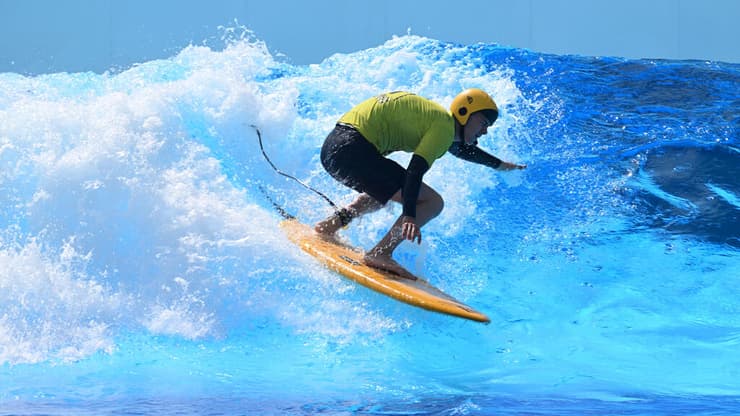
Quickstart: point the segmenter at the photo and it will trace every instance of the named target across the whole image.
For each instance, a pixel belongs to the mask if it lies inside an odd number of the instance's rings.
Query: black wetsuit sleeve
[[[448,151],[455,156],[459,158],[496,169],[501,165],[502,161],[496,157],[479,148],[477,145],[465,145],[460,142],[453,142]]]
[[[403,215],[416,218],[416,206],[422,182],[423,176],[429,168],[429,165],[424,158],[415,154],[412,157],[408,167],[405,183],[402,190],[403,204]]]

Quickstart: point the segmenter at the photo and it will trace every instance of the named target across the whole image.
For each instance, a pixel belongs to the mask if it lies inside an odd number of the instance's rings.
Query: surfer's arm
[[[519,165],[504,161],[488,153],[476,145],[464,145],[462,142],[454,141],[448,151],[455,156],[461,159],[486,166],[494,169],[505,170],[524,169],[527,165]]]
[[[405,183],[402,190],[403,206],[403,215],[409,217],[416,218],[416,206],[422,182],[423,176],[429,168],[429,165],[424,158],[414,153],[408,166]]]
[[[403,210],[401,220],[401,234],[403,238],[414,242],[416,239],[421,245],[421,232],[419,227],[416,222],[416,207],[422,183],[423,176],[429,168],[428,162],[421,156],[414,154],[411,159],[407,171],[405,183],[402,190]]]

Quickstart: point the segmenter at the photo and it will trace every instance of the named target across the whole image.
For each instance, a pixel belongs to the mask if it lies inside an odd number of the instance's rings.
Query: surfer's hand
[[[409,240],[413,242],[418,239],[418,244],[421,244],[421,233],[420,229],[417,225],[414,217],[404,216],[402,220],[402,235],[403,239]]]
[[[527,165],[523,165],[507,162],[502,162],[498,169],[501,170],[507,171],[514,170],[522,170],[527,168]]]

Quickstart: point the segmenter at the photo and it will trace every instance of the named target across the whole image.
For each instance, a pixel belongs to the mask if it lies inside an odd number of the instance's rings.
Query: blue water
[[[63,73],[26,77],[8,72],[0,77],[0,414],[204,414],[603,415],[715,415],[740,413],[740,81],[740,65],[697,61],[657,61],[548,55],[489,44],[459,45],[406,35],[365,51],[330,57],[318,65],[294,66],[273,57],[263,43],[248,36],[228,41],[224,48],[190,46],[172,57],[105,74]],[[252,124],[260,127],[273,163],[343,204],[353,200],[352,192],[335,184],[318,163],[320,144],[339,116],[364,98],[387,90],[410,90],[446,105],[466,86],[489,90],[501,107],[501,117],[480,144],[505,160],[528,164],[526,171],[503,173],[468,164],[447,155],[436,163],[424,179],[445,197],[445,212],[425,228],[423,246],[402,245],[397,259],[444,290],[491,316],[492,324],[484,325],[412,308],[355,285],[322,268],[287,241],[277,228],[280,218],[259,190],[263,185],[279,203],[308,223],[332,212],[321,198],[275,173],[261,156]],[[342,233],[345,239],[361,247],[371,247],[401,210],[394,206],[362,219]],[[407,154],[392,156],[404,164]]]

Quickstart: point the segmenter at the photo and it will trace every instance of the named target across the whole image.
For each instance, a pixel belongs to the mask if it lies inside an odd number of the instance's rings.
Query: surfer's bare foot
[[[418,278],[404,268],[389,256],[379,255],[371,253],[368,253],[362,258],[365,265],[381,270],[393,273],[400,277],[412,280],[416,280]]]
[[[319,222],[314,226],[314,230],[317,234],[323,238],[332,239],[336,239],[335,233],[341,228],[341,221],[333,215],[331,217]]]
[[[314,227],[314,231],[318,237],[322,240],[335,245],[344,247],[354,251],[358,251],[347,242],[346,242],[337,234],[337,230],[342,227],[333,228],[333,224],[329,223],[327,226],[322,223],[326,223],[332,219],[330,219],[317,223]]]
[[[317,223],[314,227],[315,232],[321,236],[326,238],[335,239],[334,234],[341,228],[349,224],[352,219],[357,215],[347,208],[343,208],[335,211],[331,216]]]

